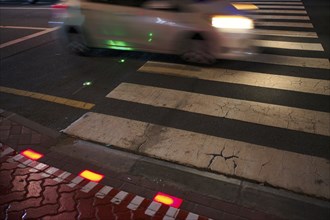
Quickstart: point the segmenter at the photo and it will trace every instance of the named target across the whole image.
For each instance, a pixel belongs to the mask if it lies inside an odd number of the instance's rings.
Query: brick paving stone
[[[25,193],[27,192],[23,191],[19,191],[21,192],[12,192],[8,194],[3,194],[1,191],[0,199],[0,203],[1,205],[6,204],[8,204],[14,201],[19,201],[24,199],[25,197]]]
[[[74,199],[75,193],[73,192],[69,193],[61,193],[58,201],[60,205],[59,212],[68,212],[76,210],[76,200]]]
[[[1,194],[3,194],[7,192],[10,192],[12,185],[11,183],[12,179],[12,172],[14,171],[10,170],[1,170],[0,173],[0,190]]]
[[[19,168],[15,169],[15,170],[13,174],[15,176],[19,176],[28,175],[32,172],[28,171],[32,168],[28,166],[24,168]]]
[[[11,220],[15,220],[22,219],[22,218],[25,213],[24,211],[18,211],[16,212],[12,212],[8,213],[8,218],[6,219]]]
[[[43,186],[45,187],[46,186],[59,186],[63,184],[63,181],[59,183],[60,182],[54,181],[55,180],[49,178],[45,178],[43,182]],[[64,183],[66,183],[65,181]]]
[[[34,181],[43,180],[43,185],[42,183],[43,187],[45,185],[44,182],[50,178],[48,177],[46,177],[41,174],[44,172],[40,171],[36,171],[38,172],[30,173],[27,179],[27,181]],[[32,169],[31,167],[30,169]]]
[[[41,197],[42,187],[41,188],[42,182],[42,180],[38,180],[40,181],[29,181],[28,184],[27,189],[27,193],[26,197],[28,198],[33,197]]]
[[[46,216],[41,219],[43,220],[70,220],[77,219],[78,215],[78,213],[76,212],[63,212],[56,215],[52,216]]]
[[[29,219],[34,219],[39,218],[43,216],[55,214],[59,213],[58,212],[59,205],[57,204],[49,204],[51,205],[46,205],[34,208],[28,208],[26,211],[27,215],[26,218]]]
[[[66,183],[61,182],[63,183],[61,184],[59,189],[59,193],[68,193],[73,192],[79,190],[79,188],[77,186],[72,188],[66,185],[68,184]]]
[[[59,186],[57,185],[53,186],[49,186],[45,187],[43,193],[42,193],[44,198],[42,202],[42,204],[56,204],[58,199],[59,199],[59,195],[58,190]]]
[[[12,186],[13,186],[11,190],[14,191],[25,191],[25,188],[27,185],[28,184],[26,180],[28,176],[29,175],[25,175],[23,176],[14,176],[14,178],[12,182]]]
[[[79,214],[79,219],[91,218],[95,218],[96,212],[95,208],[93,207],[93,203],[94,197],[87,199],[82,199],[78,201],[78,205],[77,207]]]
[[[145,209],[138,209],[134,211],[132,219],[137,220],[149,220],[154,219],[153,217],[149,216],[148,217],[145,213]]]
[[[20,163],[16,162],[5,162],[1,164],[0,170],[12,170],[12,171],[18,167],[16,166]]]
[[[35,207],[39,207],[41,204],[42,198],[40,197],[38,198],[30,198],[20,201],[13,202],[9,205],[11,205],[10,212],[14,211],[18,211],[23,210],[29,208]]]
[[[112,219],[116,219],[116,217],[113,212],[112,209],[113,211],[113,205],[111,204],[107,204],[109,205],[104,205],[96,207],[96,218],[101,220],[106,219],[104,220],[110,219],[108,220]],[[129,217],[128,219],[130,219]]]

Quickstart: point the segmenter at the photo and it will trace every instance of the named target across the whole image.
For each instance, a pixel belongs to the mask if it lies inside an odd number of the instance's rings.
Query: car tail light
[[[61,3],[53,5],[52,4],[51,8],[56,9],[67,9],[68,7],[68,5],[66,4]]]

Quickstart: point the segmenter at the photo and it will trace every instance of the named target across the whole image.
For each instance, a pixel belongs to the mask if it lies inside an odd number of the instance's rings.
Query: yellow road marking
[[[85,109],[89,110],[93,108],[95,105],[95,104],[69,99],[64,98],[50,95],[39,93],[22,90],[6,87],[0,86],[0,92],[12,94],[22,96],[28,97],[41,100],[69,106],[77,108]]]

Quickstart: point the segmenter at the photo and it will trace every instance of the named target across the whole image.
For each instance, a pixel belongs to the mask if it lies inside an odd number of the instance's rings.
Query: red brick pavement
[[[0,178],[1,182],[0,187],[0,205],[2,210],[0,213],[0,219],[21,219],[24,215],[24,219],[108,219],[116,219],[120,220],[135,219],[167,219],[197,219],[201,220],[206,218],[180,209],[176,209],[153,201],[100,184],[95,184],[90,181],[83,179],[72,174],[63,179],[60,178],[64,171],[57,170],[53,173],[54,168],[37,162],[32,162],[27,158],[18,154],[16,156],[14,151],[8,153],[9,146],[0,146],[1,157]],[[140,200],[133,200],[138,197]]]

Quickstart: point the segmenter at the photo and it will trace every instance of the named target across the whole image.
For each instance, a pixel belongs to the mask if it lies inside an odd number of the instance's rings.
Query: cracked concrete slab
[[[186,165],[203,169],[208,169],[211,171],[257,181],[261,183],[267,183],[277,187],[287,189],[292,191],[329,199],[330,197],[330,162],[326,159],[284,151],[253,144],[216,137],[158,125],[137,121],[96,113],[89,112],[83,116],[64,130],[65,133],[85,139],[114,146],[153,157]]]
[[[283,106],[242,100],[195,93],[162,88],[135,84],[127,83],[122,83],[105,97],[150,105],[158,107],[163,107],[207,115],[226,118],[276,127],[330,136],[330,115],[326,112],[322,112]]]

